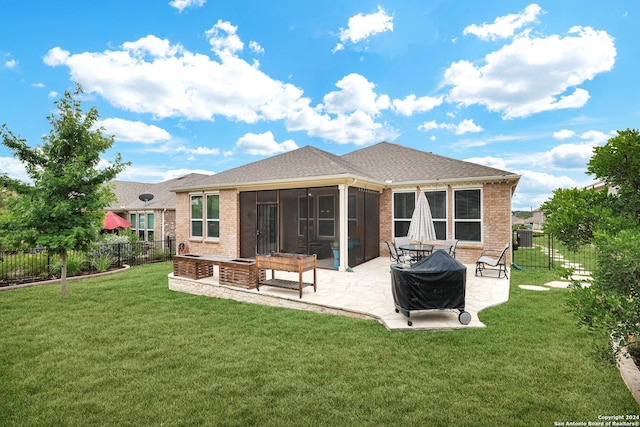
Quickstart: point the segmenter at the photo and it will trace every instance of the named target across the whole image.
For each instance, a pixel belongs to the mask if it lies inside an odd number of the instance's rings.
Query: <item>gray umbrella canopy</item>
[[[431,242],[436,240],[436,235],[430,208],[429,204],[424,192],[420,191],[417,203],[413,213],[407,236],[413,241],[424,243]]]

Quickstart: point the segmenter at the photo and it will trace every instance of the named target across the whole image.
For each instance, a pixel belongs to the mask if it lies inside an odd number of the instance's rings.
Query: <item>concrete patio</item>
[[[317,269],[317,292],[313,292],[313,287],[306,287],[301,299],[296,291],[266,286],[261,286],[259,290],[219,285],[216,271],[214,276],[198,280],[181,277],[174,277],[173,273],[169,274],[168,281],[171,290],[198,295],[229,299],[250,303],[268,305],[378,321],[391,331],[409,330],[418,331],[453,330],[457,329],[486,327],[478,318],[478,313],[487,308],[507,302],[509,297],[509,280],[504,278],[499,279],[493,271],[485,272],[485,277],[475,277],[475,265],[467,265],[465,310],[471,314],[471,322],[467,325],[462,325],[458,320],[458,310],[434,310],[416,311],[411,313],[412,326],[408,326],[406,317],[396,312],[391,287],[390,262],[388,257],[380,257],[353,268],[353,272],[340,272],[333,270]],[[298,280],[298,274],[276,271],[276,278]],[[303,274],[304,282],[313,282],[313,272],[309,271]]]

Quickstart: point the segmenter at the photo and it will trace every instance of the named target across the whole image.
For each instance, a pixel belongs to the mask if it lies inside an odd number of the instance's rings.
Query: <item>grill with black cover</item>
[[[458,320],[465,325],[471,321],[471,315],[465,311],[466,273],[467,268],[443,250],[438,250],[431,255],[413,264],[408,268],[402,265],[395,264],[391,266],[392,289],[396,312],[400,312],[409,319],[411,311],[441,309],[455,309],[459,310]],[[408,319],[408,325],[412,327],[412,321]]]

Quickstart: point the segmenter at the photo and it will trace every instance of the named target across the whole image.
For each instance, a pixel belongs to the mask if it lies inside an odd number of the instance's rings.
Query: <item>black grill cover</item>
[[[392,289],[396,307],[408,316],[410,310],[445,309],[455,309],[464,310],[465,302],[466,274],[466,267],[443,250],[438,250],[431,255],[415,263],[409,268],[404,268],[400,265],[391,265]]]

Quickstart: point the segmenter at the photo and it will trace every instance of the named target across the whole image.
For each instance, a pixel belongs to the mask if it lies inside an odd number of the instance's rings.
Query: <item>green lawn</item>
[[[390,332],[376,322],[248,304],[171,292],[166,286],[170,263],[136,267],[117,275],[68,283],[70,297],[61,300],[58,285],[38,287],[0,293],[0,425],[48,426],[127,425],[135,426],[248,425],[298,426],[303,425],[471,425],[550,426],[556,421],[597,421],[598,415],[638,414],[638,408],[615,367],[600,363],[591,355],[592,337],[574,326],[575,321],[564,305],[567,289],[536,292],[520,290],[516,284],[534,284],[555,277],[550,273],[513,271],[511,297],[507,304],[487,310],[479,315],[488,328],[441,332]]]

